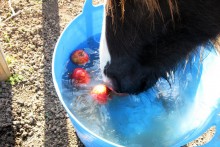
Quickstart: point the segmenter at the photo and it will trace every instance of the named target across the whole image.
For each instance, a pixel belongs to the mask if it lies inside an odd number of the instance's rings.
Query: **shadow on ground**
[[[74,145],[83,146],[82,144],[77,137],[77,136],[74,138],[75,142],[73,145],[71,142],[74,142],[68,135],[76,135],[75,133],[73,134],[68,134],[67,125],[67,120],[66,113],[64,109],[59,100],[54,88],[52,80],[52,57],[55,45],[60,35],[61,28],[60,25],[59,11],[58,4],[58,0],[44,0],[42,3],[42,14],[43,18],[42,23],[43,29],[42,33],[44,53],[44,78],[45,80],[44,85],[45,89],[44,91],[45,99],[44,103],[45,117],[45,141],[44,145],[47,146],[70,146]]]
[[[5,82],[0,82],[0,147],[1,145],[6,146],[14,146],[15,144],[15,131],[13,127],[13,123],[12,106],[12,93],[11,86],[9,83]]]
[[[62,112],[63,108],[61,107],[55,92],[52,82],[52,75],[51,70],[52,56],[55,44],[60,34],[60,27],[58,3],[58,0],[44,0],[42,3],[42,12],[43,18],[42,23],[43,29],[42,36],[43,40],[44,56],[44,70],[45,88],[44,92],[45,98],[44,106],[45,112],[45,146],[68,146],[68,132],[66,127],[67,123],[65,118],[65,114]]]

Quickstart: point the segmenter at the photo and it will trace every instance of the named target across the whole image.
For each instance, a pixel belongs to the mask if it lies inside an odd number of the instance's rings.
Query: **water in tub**
[[[66,104],[76,118],[87,128],[99,136],[115,143],[126,146],[169,146],[174,145],[175,141],[181,140],[200,126],[206,123],[208,117],[215,107],[220,94],[212,84],[210,91],[206,92],[204,89],[208,88],[200,81],[205,76],[202,76],[204,71],[208,72],[207,76],[211,76],[209,70],[204,70],[203,60],[204,61],[209,58],[209,52],[208,54],[201,48],[195,53],[189,57],[189,60],[180,65],[176,72],[167,73],[169,84],[165,79],[160,79],[153,88],[138,95],[119,96],[113,95],[106,104],[99,104],[92,98],[90,93],[92,88],[96,85],[102,83],[101,74],[99,68],[99,58],[98,51],[99,43],[94,40],[94,36],[81,44],[84,46],[84,50],[89,54],[90,60],[88,63],[83,66],[76,65],[70,60],[68,60],[65,66],[65,70],[63,76],[62,87],[62,95]],[[75,67],[82,67],[88,71],[91,77],[91,81],[89,85],[75,86],[70,77],[70,75]],[[205,96],[210,93],[213,93],[213,99],[209,102]],[[220,75],[220,70],[217,70],[217,73],[212,76]],[[213,80],[220,83],[220,79],[215,79]],[[204,79],[203,82],[207,82]]]

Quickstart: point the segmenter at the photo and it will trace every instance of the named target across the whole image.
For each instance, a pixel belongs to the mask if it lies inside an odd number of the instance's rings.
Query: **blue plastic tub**
[[[188,132],[181,133],[177,131],[177,134],[173,134],[174,137],[170,137],[168,142],[169,145],[164,144],[160,146],[172,146],[177,147],[182,146],[202,135],[207,129],[214,125],[216,126],[216,132],[214,137],[210,143],[206,144],[206,146],[214,147],[220,146],[220,142],[219,137],[220,133],[219,124],[219,117],[218,113],[220,112],[219,108],[220,90],[220,56],[213,50],[214,46],[210,43],[207,43],[206,48],[210,48],[210,52],[204,53],[205,57],[202,66],[198,68],[196,67],[197,71],[200,71],[199,77],[197,81],[195,80],[186,91],[185,97],[190,104],[191,102],[193,106],[188,110],[190,115],[183,121],[187,122],[191,121],[193,122],[191,126],[184,126],[184,122],[169,122],[171,126],[178,128],[190,128]],[[85,47],[81,43],[86,41],[89,37],[95,36],[94,40],[100,41],[100,36],[103,17],[103,5],[93,6],[91,0],[86,0],[84,7],[83,12],[67,26],[61,35],[56,45],[53,56],[52,71],[55,88],[61,102],[68,114],[79,137],[85,146],[103,147],[114,146],[122,146],[99,136],[90,130],[90,128],[86,128],[71,112],[66,101],[61,92],[62,90],[62,79],[63,73],[66,63],[70,56],[70,55],[75,49]],[[161,116],[161,103],[153,103],[155,104],[144,103],[148,107],[152,108],[148,110],[149,114],[145,119],[150,120],[157,116]],[[120,102],[116,105],[117,111],[111,111],[112,116],[117,121],[118,115],[132,112],[132,110],[124,110]],[[148,91],[140,95],[145,96],[154,101],[154,97],[155,93],[152,91]],[[153,122],[146,125],[149,129],[155,127],[158,134],[160,132],[160,126],[156,126]],[[118,131],[123,131],[124,128],[115,126]],[[142,146],[137,143],[130,146]],[[144,146],[155,146],[152,144],[147,144]],[[161,140],[161,138],[156,138],[156,142]],[[146,140],[148,140],[147,136],[151,136],[147,133]],[[181,137],[175,137],[175,135],[179,135]],[[125,103],[129,104],[129,101],[126,101]],[[199,50],[203,50],[201,46]],[[118,109],[122,108],[122,110],[118,110]],[[122,132],[126,134],[126,131]],[[195,116],[196,122],[194,119]]]

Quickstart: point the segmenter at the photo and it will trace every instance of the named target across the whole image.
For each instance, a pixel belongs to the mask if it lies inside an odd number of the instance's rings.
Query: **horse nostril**
[[[143,81],[142,83],[141,81],[140,90],[144,90],[145,89],[147,85],[145,81]]]

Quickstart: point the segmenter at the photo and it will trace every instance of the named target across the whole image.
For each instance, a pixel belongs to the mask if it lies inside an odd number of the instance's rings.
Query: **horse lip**
[[[117,92],[113,89],[112,83],[111,85],[110,82],[107,82],[107,84],[105,81],[105,84],[112,93],[118,96],[127,96],[129,94],[125,93],[121,93]]]
[[[127,96],[129,94],[125,93],[120,93],[115,91],[114,89],[110,88],[109,88],[112,92],[114,94],[118,96]]]

